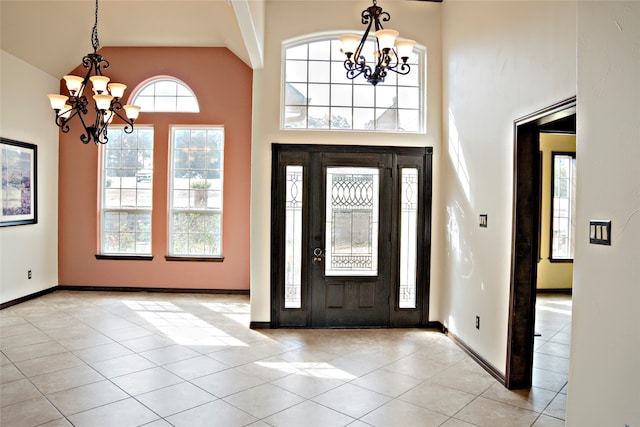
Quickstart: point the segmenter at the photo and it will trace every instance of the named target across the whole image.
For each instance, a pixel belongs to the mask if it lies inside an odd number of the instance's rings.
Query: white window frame
[[[426,47],[417,44],[414,49],[414,57],[410,62],[417,62],[417,64],[411,64],[411,72],[414,76],[405,76],[392,72],[388,73],[387,80],[374,87],[361,75],[352,80],[346,78],[346,70],[343,65],[345,57],[336,46],[340,44],[337,38],[345,32],[332,32],[328,33],[314,34],[287,40],[283,42],[281,56],[281,91],[280,114],[280,129],[288,131],[304,130],[323,131],[362,132],[373,132],[426,134],[426,76],[427,62]],[[361,90],[372,93],[372,99],[376,99],[377,90],[388,90],[390,84],[395,86],[397,95],[399,88],[418,88],[418,107],[406,110],[417,110],[418,127],[414,130],[388,129],[368,129],[354,124],[354,110],[358,109],[356,98],[356,90],[352,90],[352,99],[351,106],[332,105],[333,100],[319,106],[330,110],[339,108],[343,111],[351,110],[351,127],[346,128],[332,127],[332,119],[328,119],[329,127],[308,127],[309,108],[313,108],[305,94],[301,94],[305,99],[305,104],[299,107],[301,111],[305,116],[305,125],[301,127],[287,126],[287,89],[291,86],[287,80],[287,49],[323,41],[330,41],[333,46],[331,50],[331,57],[317,60],[330,63],[329,68],[333,67],[340,68],[344,76],[340,83],[331,81],[327,83],[319,83],[319,85],[327,84],[331,86],[346,85],[356,86]],[[383,114],[379,114],[384,107],[379,107],[375,105],[361,105],[362,109],[375,109],[373,121],[375,125]],[[417,86],[413,85],[403,84],[403,78],[417,78]],[[397,105],[392,108],[385,108],[385,111],[397,112],[407,109],[398,109]],[[307,82],[294,82],[294,84],[316,84],[308,80],[309,75],[307,73]],[[353,30],[354,35],[363,32]],[[312,60],[307,57],[307,64]]]
[[[150,149],[151,153],[146,162],[136,165],[135,172],[132,176],[124,177],[112,178],[108,173],[106,169],[116,169],[125,170],[134,168],[112,167],[108,163],[106,150],[114,150],[115,142],[113,136],[114,132],[120,132],[124,139],[130,136],[124,132],[124,126],[110,125],[109,130],[111,138],[109,143],[101,146],[100,161],[101,178],[100,183],[100,244],[99,255],[110,257],[139,257],[152,256],[152,221],[153,199],[153,135]],[[139,230],[137,221],[133,226],[132,232],[126,233],[121,231],[122,223],[119,227],[120,231],[116,233],[111,233],[107,230],[108,222],[106,216],[115,213],[131,215],[145,214],[149,216],[148,231]],[[120,193],[118,197],[121,206],[111,206],[107,203],[108,193],[115,188],[111,187],[113,181],[118,181]],[[134,250],[124,250],[121,239],[124,234],[134,234]],[[108,234],[118,234],[118,244],[119,250],[115,250],[108,244]],[[122,197],[126,192],[135,200],[135,204],[127,205],[122,204]],[[153,132],[153,126],[138,126],[133,129],[133,134],[137,136],[139,132],[147,130]],[[148,205],[137,206],[143,198],[145,192],[149,202]],[[148,234],[148,245],[143,238],[144,234]],[[137,150],[143,149],[138,145]],[[128,183],[122,183],[126,179]]]
[[[170,127],[169,183],[168,258],[199,258],[213,260],[223,260],[223,224],[224,150],[224,126],[210,125],[174,125]],[[175,155],[175,137],[176,131],[204,131],[222,131],[222,140],[219,159],[219,168],[212,168],[202,167],[177,169]],[[191,236],[206,234],[206,232],[199,233],[193,232],[184,233],[188,238],[187,250],[179,250],[176,240],[177,230],[177,225],[174,221],[174,214],[191,214],[203,216],[218,216],[218,229],[211,234],[219,236],[218,250],[193,251],[190,241]],[[219,178],[210,178],[215,171],[219,171]],[[203,184],[211,184],[205,188],[195,188],[195,185],[201,186]],[[180,195],[180,202],[175,200]],[[206,200],[201,199],[206,194]],[[207,238],[201,235],[202,240]],[[215,240],[213,245],[215,249]]]

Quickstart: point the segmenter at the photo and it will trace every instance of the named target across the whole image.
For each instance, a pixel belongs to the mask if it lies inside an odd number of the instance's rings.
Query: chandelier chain
[[[92,31],[92,46],[94,50],[94,54],[98,50],[100,46],[98,36],[98,28],[97,30],[98,22],[98,0],[96,0],[95,5],[95,20],[94,25]]]

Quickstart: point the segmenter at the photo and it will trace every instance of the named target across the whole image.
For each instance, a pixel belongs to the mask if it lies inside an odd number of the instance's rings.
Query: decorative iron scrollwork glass
[[[374,276],[378,274],[378,238],[379,216],[379,168],[364,168],[330,167],[327,171],[326,200],[326,227],[325,276],[347,276],[351,275],[368,276]]]
[[[286,167],[286,190],[285,215],[285,308],[301,308],[301,295],[302,233],[303,167],[290,165]]]
[[[400,228],[400,269],[399,308],[416,308],[416,286],[417,264],[417,235],[418,213],[418,170],[414,168],[402,168],[401,173],[401,205]]]

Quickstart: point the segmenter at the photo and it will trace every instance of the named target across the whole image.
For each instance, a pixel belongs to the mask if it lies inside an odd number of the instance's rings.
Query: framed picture
[[[20,225],[37,223],[37,145],[25,143],[4,138],[0,138],[0,161],[2,178],[0,200],[0,227]]]

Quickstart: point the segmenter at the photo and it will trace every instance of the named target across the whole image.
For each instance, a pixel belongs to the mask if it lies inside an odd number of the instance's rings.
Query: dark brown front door
[[[273,300],[272,306],[273,326],[290,327],[362,327],[417,326],[426,323],[429,254],[425,231],[430,208],[430,150],[422,148],[303,146],[274,145],[272,282]]]

